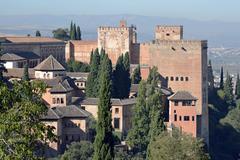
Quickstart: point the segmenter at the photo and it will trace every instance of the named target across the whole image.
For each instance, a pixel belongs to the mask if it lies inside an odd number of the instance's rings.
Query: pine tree
[[[28,65],[27,62],[24,66],[24,70],[22,78],[22,80],[27,81],[29,81],[30,80],[29,75],[28,69]]]
[[[35,37],[41,37],[41,34],[39,30],[37,30],[35,35],[37,36]]]
[[[100,85],[101,86],[98,107],[98,113],[97,130],[97,134],[95,138],[94,145],[94,155],[93,159],[96,160],[112,160],[114,157],[114,144],[112,124],[111,121],[112,121],[111,116],[111,79],[112,67],[111,62],[106,54],[102,63]]]
[[[239,74],[237,74],[237,78],[236,82],[235,93],[237,99],[239,99],[240,97],[240,81]]]
[[[224,85],[224,79],[223,74],[224,76],[223,71],[223,67],[221,67],[220,80],[220,89],[223,89]]]
[[[149,123],[150,123],[148,111],[146,107],[146,82],[142,80],[139,85],[137,101],[136,104],[134,108],[134,114],[132,122],[132,128],[129,132],[127,136],[127,143],[132,149],[135,154],[138,153],[140,153],[146,151],[148,143],[149,143],[148,133],[149,131]]]
[[[134,70],[132,75],[131,82],[133,84],[139,84],[140,80],[141,82],[142,77],[141,76],[140,66],[139,64],[135,70]]]
[[[81,40],[81,31],[79,26],[77,26],[77,30],[76,37],[77,40]]]
[[[94,52],[92,59],[92,61],[90,65],[90,71],[86,84],[86,93],[87,97],[97,97],[98,95],[98,74],[100,67],[99,69],[100,62],[100,58],[99,53],[97,48]]]
[[[230,105],[233,103],[233,97],[234,99],[233,92],[233,87],[232,78],[227,72],[227,77],[225,83],[224,82],[224,87],[223,89],[225,94],[225,98],[226,102]]]

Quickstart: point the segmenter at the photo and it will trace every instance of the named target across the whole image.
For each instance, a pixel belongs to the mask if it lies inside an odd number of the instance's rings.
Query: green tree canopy
[[[131,85],[130,72],[130,65],[129,56],[128,52],[124,54],[126,55],[122,55],[118,58],[117,62],[116,67],[113,73],[114,85],[114,95],[112,95],[116,98],[121,98],[119,99],[128,98],[129,96],[130,89]]]
[[[95,138],[94,145],[94,155],[93,159],[96,160],[112,160],[114,157],[114,139],[112,131],[113,131],[112,127],[111,108],[111,87],[112,81],[111,83],[112,66],[111,62],[107,55],[105,55],[101,66],[100,87],[98,109],[97,131],[97,134]]]
[[[149,150],[149,160],[160,160],[158,159],[165,160],[177,160],[175,159],[182,160],[208,160],[210,159],[204,148],[204,143],[200,140],[187,135],[182,134],[177,130],[173,130],[171,134],[167,133],[169,132],[164,132],[157,137],[155,139],[150,145]]]
[[[24,66],[24,70],[22,78],[22,80],[27,81],[29,81],[30,80],[29,75],[28,68],[28,64],[27,62]]]
[[[61,160],[88,160],[92,159],[92,158],[94,151],[93,144],[90,142],[86,141],[83,141],[79,142],[75,142],[71,143],[71,144],[64,153],[61,158]]]
[[[89,65],[86,63],[81,62],[73,60],[69,60],[68,62],[67,60],[67,71],[72,72],[90,72],[90,65]]]
[[[99,83],[98,74],[100,73],[98,73],[100,69],[100,57],[98,49],[97,48],[94,52],[94,54],[92,56],[90,66],[90,74],[89,72],[88,78],[86,84],[86,93],[87,97],[98,97],[98,90],[99,86],[98,88]]]
[[[239,74],[237,74],[237,78],[236,82],[235,91],[236,98],[239,99],[240,97],[240,81]]]
[[[81,30],[79,26],[77,26],[76,39],[77,40],[81,40]]]
[[[227,72],[226,80],[224,84],[224,88],[223,88],[225,95],[226,102],[230,105],[233,104],[233,97],[234,99],[233,92],[233,87],[232,78]]]
[[[37,36],[35,37],[41,37],[41,34],[39,30],[37,30],[35,35]]]
[[[68,38],[70,38],[68,29],[59,28],[55,30],[53,30],[52,34],[53,32],[53,37],[57,39],[64,40],[65,41],[70,39]]]
[[[22,81],[18,82],[14,82],[11,90],[5,84],[1,83],[0,86],[0,136],[0,159],[14,159],[18,160],[25,159],[40,159],[36,155],[36,148],[40,142],[46,144],[48,140],[52,141],[55,138],[52,132],[54,127],[45,126],[42,122],[41,124],[40,118],[47,112],[47,107],[43,103],[41,98],[42,94],[45,90],[46,86],[41,82],[36,81],[32,82],[26,81]],[[39,147],[38,150],[42,150]]]
[[[131,79],[131,83],[134,84],[139,84],[142,78],[141,75],[140,65],[138,65],[136,69],[134,69]]]

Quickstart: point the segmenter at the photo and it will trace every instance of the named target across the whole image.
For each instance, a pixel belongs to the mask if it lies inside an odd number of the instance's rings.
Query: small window
[[[174,110],[174,113],[176,113],[176,110]]]
[[[120,119],[118,118],[114,118],[114,128],[119,129],[120,127]]]
[[[177,121],[177,114],[174,114],[174,121]]]
[[[168,81],[168,79],[170,78],[166,77],[166,81]]]
[[[60,100],[61,99],[57,98],[57,104],[60,104]]]
[[[173,46],[172,49],[173,51],[177,51],[176,50]]]
[[[53,98],[53,104],[56,104],[56,100],[57,99]]]
[[[184,78],[183,77],[179,78],[182,80],[180,81],[184,81]]]
[[[85,106],[80,107],[84,110],[85,110]]]
[[[175,80],[178,81],[179,79],[179,77],[175,77]]]
[[[182,121],[182,116],[179,116],[179,121]]]
[[[115,114],[118,114],[119,112],[119,108],[115,108]]]
[[[169,32],[168,34],[167,32],[166,36],[170,36]]]
[[[63,104],[64,103],[64,99],[62,97],[61,99],[61,104]]]
[[[83,86],[83,83],[80,83],[80,86]]]
[[[178,106],[178,101],[174,101],[174,106]]]
[[[185,77],[185,81],[189,81],[189,78],[187,77]]]
[[[192,121],[195,121],[195,117],[193,115],[192,117]]]
[[[184,116],[184,121],[189,121],[189,116]]]
[[[170,77],[172,78],[169,80],[173,81],[174,79],[174,77]]]

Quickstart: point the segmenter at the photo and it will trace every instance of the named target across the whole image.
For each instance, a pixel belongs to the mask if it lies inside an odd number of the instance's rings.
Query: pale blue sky
[[[94,15],[113,14],[133,14],[151,16],[157,16],[166,17],[194,19],[199,20],[214,20],[225,21],[240,22],[240,0],[0,0],[0,15],[28,15],[35,14],[68,15],[79,15],[90,14]]]

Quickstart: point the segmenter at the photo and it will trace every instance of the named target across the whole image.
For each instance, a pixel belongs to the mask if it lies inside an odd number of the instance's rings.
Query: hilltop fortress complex
[[[183,40],[183,26],[156,26],[155,31],[155,39],[151,41],[143,43],[137,43],[137,32],[135,26],[127,26],[126,21],[120,21],[119,27],[112,27],[102,26],[98,27],[98,37],[96,41],[68,41],[65,48],[65,55],[66,60],[71,59],[84,62],[89,63],[91,51],[97,48],[105,50],[114,65],[115,65],[119,56],[129,51],[131,66],[133,69],[138,63],[141,68],[141,74],[145,80],[151,67],[157,66],[161,77],[161,85],[172,90],[174,94],[168,98],[169,100],[169,119],[168,126],[171,127],[173,125],[178,127],[182,130],[196,137],[203,137],[208,144],[208,82],[207,72],[208,74],[207,55],[207,41],[195,40]]]

